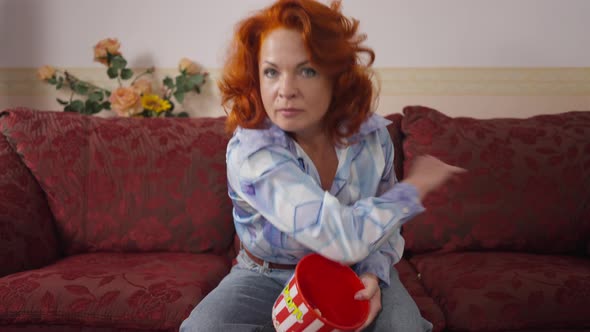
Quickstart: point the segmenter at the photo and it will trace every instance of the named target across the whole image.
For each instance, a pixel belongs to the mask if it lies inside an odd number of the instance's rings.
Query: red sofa
[[[20,108],[3,110],[0,119],[0,331],[175,331],[193,307],[228,273],[235,255],[235,239],[225,178],[225,148],[228,138],[224,133],[224,118],[105,119],[60,112],[43,112]],[[402,279],[426,318],[434,323],[436,331],[590,331],[590,112],[572,112],[521,119],[489,119],[451,118],[430,108],[415,106],[387,117],[394,122],[389,128],[396,148],[395,168],[400,177],[414,156],[427,153],[470,170],[457,181],[450,182],[426,198],[427,211],[405,225],[403,232],[408,244],[405,257],[397,266]]]

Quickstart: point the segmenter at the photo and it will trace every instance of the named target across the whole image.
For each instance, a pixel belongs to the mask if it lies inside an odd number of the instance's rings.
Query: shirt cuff
[[[379,286],[383,288],[389,287],[390,283],[390,272],[392,263],[391,263],[389,258],[379,252],[374,252],[362,261],[355,265],[355,271],[359,276],[365,273],[370,273],[376,276],[379,280]]]
[[[381,198],[388,200],[394,203],[402,215],[401,220],[402,225],[416,215],[424,211],[425,209],[420,200],[418,191],[416,187],[408,183],[401,182],[396,184],[389,190],[382,194]]]

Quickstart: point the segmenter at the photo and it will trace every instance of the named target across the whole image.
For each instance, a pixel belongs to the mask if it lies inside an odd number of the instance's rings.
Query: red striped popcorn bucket
[[[317,254],[312,254],[303,258],[298,264],[293,275],[275,302],[272,313],[274,327],[279,332],[315,332],[352,331],[363,325],[367,318],[369,310],[369,304],[367,300],[355,300],[354,296],[358,290],[364,289],[364,285],[353,270],[349,267],[327,259]]]

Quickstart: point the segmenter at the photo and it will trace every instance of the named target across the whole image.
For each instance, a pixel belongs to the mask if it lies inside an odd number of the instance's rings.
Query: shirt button
[[[402,211],[404,214],[408,214],[409,212],[409,208],[405,207],[404,208],[403,206]]]

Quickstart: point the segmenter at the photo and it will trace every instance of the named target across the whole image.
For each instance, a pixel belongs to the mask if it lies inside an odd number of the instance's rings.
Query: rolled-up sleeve
[[[381,246],[377,246],[377,250],[372,252],[367,258],[355,265],[355,271],[360,275],[366,273],[370,273],[378,277],[381,287],[388,287],[390,283],[390,268],[399,261],[403,254],[405,243],[400,231],[400,227],[396,227],[390,236],[386,237]],[[402,186],[397,190],[406,191],[402,196],[418,196],[416,189],[410,185],[404,184],[399,184],[394,169],[394,152],[393,144],[387,131],[384,127],[379,133],[381,145],[385,155],[385,168],[377,191],[377,195],[381,195],[386,193],[396,186]],[[406,212],[410,214],[410,209],[402,208],[402,213]],[[419,211],[424,209],[420,206]]]

